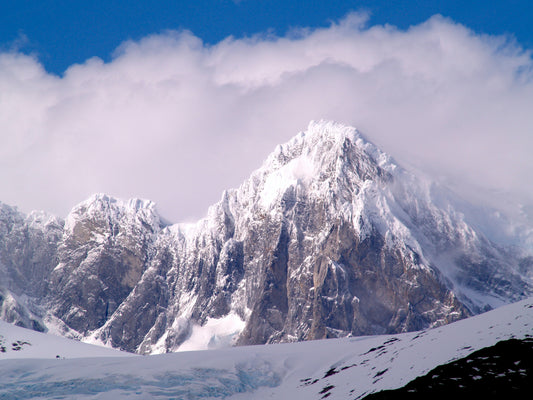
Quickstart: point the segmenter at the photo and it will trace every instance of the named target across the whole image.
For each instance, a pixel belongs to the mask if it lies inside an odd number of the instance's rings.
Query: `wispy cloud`
[[[533,101],[533,65],[530,54],[505,37],[481,36],[450,20],[437,16],[404,32],[391,26],[365,26],[366,16],[354,13],[327,28],[292,32],[286,37],[259,36],[239,40],[230,38],[210,47],[189,32],[169,32],[122,44],[109,64],[95,58],[69,68],[61,78],[47,73],[36,58],[12,51],[0,55],[0,200],[26,209],[45,209],[61,214],[93,192],[104,192],[123,197],[145,197],[156,201],[165,215],[174,220],[203,216],[208,205],[216,201],[224,188],[238,186],[274,147],[305,128],[310,119],[333,119],[357,127],[402,163],[415,165],[438,178],[465,188],[475,185],[533,198],[533,187],[529,184],[533,170],[533,119],[530,112]]]

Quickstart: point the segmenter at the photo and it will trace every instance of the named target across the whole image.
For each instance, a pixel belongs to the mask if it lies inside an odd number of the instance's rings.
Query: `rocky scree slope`
[[[144,354],[180,350],[185,344],[202,339],[202,347],[224,344],[260,344],[346,336],[404,332],[441,325],[532,295],[532,261],[520,249],[497,246],[467,223],[443,188],[423,181],[403,169],[352,128],[329,122],[317,122],[285,144],[279,146],[239,189],[225,191],[220,202],[210,208],[207,217],[195,224],[165,225],[151,202],[138,200],[123,201],[97,194],[73,209],[66,220],[23,215],[8,206],[1,205],[0,233],[2,246],[0,256],[2,318],[20,325],[47,328],[57,333]]]

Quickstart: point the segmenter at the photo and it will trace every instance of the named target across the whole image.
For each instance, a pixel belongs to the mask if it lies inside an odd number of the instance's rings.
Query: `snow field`
[[[322,399],[354,399],[379,390],[399,387],[437,366],[465,356],[477,350],[510,338],[533,337],[533,298],[526,300],[439,328],[403,334],[325,340],[275,345],[253,346],[146,356],[132,356],[104,348],[98,348],[61,338],[36,333],[1,323],[0,334],[5,342],[16,340],[33,341],[31,346],[26,345],[20,350],[0,353],[0,399],[57,398],[98,399],[210,399],[230,398],[234,400],[253,399]],[[55,359],[55,354],[60,350],[69,357]]]

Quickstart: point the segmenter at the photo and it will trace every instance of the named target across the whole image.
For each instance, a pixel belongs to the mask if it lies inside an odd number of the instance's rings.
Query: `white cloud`
[[[98,57],[70,67],[62,78],[46,73],[37,59],[14,52],[0,54],[0,201],[19,206],[22,210],[45,209],[65,216],[71,206],[97,191],[123,197],[144,197],[156,201],[164,214],[174,220],[193,219],[203,215],[209,205],[218,200],[223,189],[238,186],[277,144],[285,141],[307,126],[309,119],[332,119],[355,126],[404,164],[412,164],[465,189],[471,184],[533,198],[533,187],[529,183],[533,168],[533,114],[533,65],[530,54],[506,38],[479,35],[458,24],[438,16],[405,32],[390,26],[366,26],[365,15],[353,14],[325,29],[293,31],[285,37],[260,36],[244,39],[229,38],[210,47],[189,32],[169,32],[120,45],[112,61],[104,64]]]

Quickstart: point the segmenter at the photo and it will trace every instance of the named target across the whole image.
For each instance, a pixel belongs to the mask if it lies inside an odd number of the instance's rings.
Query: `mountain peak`
[[[354,127],[348,126],[338,122],[329,120],[322,120],[316,121],[312,120],[308,125],[305,135],[310,140],[314,142],[329,140],[338,143],[342,143],[344,140],[349,139],[355,142],[357,140],[362,138],[362,137],[358,130]]]
[[[283,164],[297,157],[315,152],[323,153],[328,152],[338,152],[345,141],[349,140],[354,143],[358,140],[363,140],[358,131],[354,128],[332,121],[320,120],[322,121],[311,121],[308,126],[307,130],[299,133],[287,142],[283,144],[278,145],[273,152],[268,158],[265,164],[267,165],[279,163]]]
[[[152,219],[159,218],[156,208],[156,204],[149,200],[134,198],[125,200],[102,193],[96,193],[91,196],[74,207],[68,215],[67,220],[82,218],[83,219],[114,215],[121,218],[127,215],[136,216]]]
[[[261,168],[252,175],[252,180],[260,197],[260,203],[265,209],[281,197],[291,187],[309,190],[321,196],[347,188],[358,188],[366,181],[374,181],[378,182],[397,170],[397,166],[390,157],[364,138],[355,128],[331,121],[311,121],[306,131],[301,132],[284,144],[278,145],[274,151],[267,159]]]
[[[87,199],[83,201],[74,207],[73,211],[78,208],[99,208],[103,207],[124,208],[133,211],[138,211],[142,209],[155,209],[156,206],[154,202],[145,199],[133,198],[126,200],[114,197],[104,193],[95,193]]]
[[[157,212],[155,202],[135,198],[127,200],[117,198],[101,193],[97,193],[75,206],[67,216],[65,225],[66,231],[71,233],[83,231],[93,232],[89,235],[82,235],[82,239],[93,235],[98,232],[106,238],[114,228],[120,224],[130,224],[148,227],[150,231],[157,231],[164,225]]]
[[[305,131],[301,132],[285,143],[277,146],[264,163],[262,169],[276,170],[294,161],[298,158],[308,158],[304,162],[313,164],[316,169],[325,169],[325,162],[330,164],[354,154],[367,163],[375,165],[390,173],[397,169],[397,165],[391,157],[365,138],[356,128],[332,121],[322,120],[318,121],[311,121]]]

